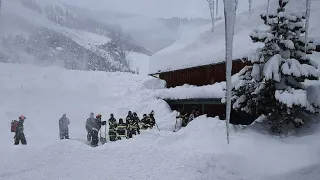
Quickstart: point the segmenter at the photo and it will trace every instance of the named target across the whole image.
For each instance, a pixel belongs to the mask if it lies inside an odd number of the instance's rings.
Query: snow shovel
[[[176,128],[178,120],[178,117],[176,117],[176,121],[174,131],[172,132],[176,132]]]

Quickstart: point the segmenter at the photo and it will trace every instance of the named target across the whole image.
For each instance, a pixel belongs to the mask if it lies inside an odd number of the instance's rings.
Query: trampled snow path
[[[257,133],[249,129],[245,130],[231,130],[231,145],[226,145],[224,122],[211,118],[198,118],[177,133],[172,132],[175,121],[174,114],[170,114],[165,104],[160,100],[152,99],[153,92],[145,88],[146,82],[151,78],[124,73],[113,73],[70,71],[57,68],[40,68],[24,65],[18,65],[0,64],[0,161],[0,180],[32,180],[36,179],[47,180],[82,180],[94,179],[99,180],[128,179],[151,180],[175,180],[179,179],[190,180],[232,180],[236,179],[247,180],[284,180],[319,179],[320,151],[320,146],[318,142],[320,130],[311,135],[284,139],[280,139]],[[128,110],[136,111],[140,114],[155,109],[158,124],[162,130],[145,131],[141,135],[129,140],[124,140],[93,148],[85,145],[86,133],[84,127],[84,123],[89,112],[102,113],[104,120],[112,111],[117,118],[125,116]],[[23,113],[27,118],[25,125],[25,132],[28,142],[28,146],[13,146],[13,135],[10,131],[10,121]],[[66,111],[71,121],[70,130],[71,140],[58,141],[58,119]]]

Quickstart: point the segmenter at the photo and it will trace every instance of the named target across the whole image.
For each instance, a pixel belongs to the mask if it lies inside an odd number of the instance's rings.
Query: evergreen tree
[[[243,70],[240,76],[240,83],[234,88],[234,109],[244,111],[256,117],[261,115],[265,115],[272,131],[280,133],[286,125],[293,124],[299,127],[303,124],[301,113],[314,113],[316,109],[313,105],[308,102],[306,87],[301,83],[307,80],[315,80],[318,76],[318,71],[311,61],[307,54],[312,54],[315,48],[311,41],[305,43],[305,30],[304,25],[305,17],[299,13],[287,13],[285,8],[289,0],[279,0],[279,6],[276,13],[264,14],[261,15],[265,25],[269,26],[269,30],[253,30],[250,36],[254,43],[259,42],[264,44],[264,46],[248,58],[252,65]]]

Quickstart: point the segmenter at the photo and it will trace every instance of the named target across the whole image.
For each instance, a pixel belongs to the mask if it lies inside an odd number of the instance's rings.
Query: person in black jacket
[[[117,126],[117,136],[118,134],[117,138],[118,140],[122,140],[121,139],[126,137],[126,135],[127,125],[124,123],[122,117],[121,119],[120,117],[119,122]]]
[[[150,118],[146,115],[148,114],[143,114],[143,118],[141,120],[141,128],[144,130],[148,129],[150,127],[149,123],[150,125]]]
[[[139,117],[138,117],[136,112],[134,112],[133,115],[133,126],[132,124],[133,128],[133,134],[136,135],[137,133],[140,134],[140,128],[139,124],[140,126],[140,121]]]
[[[66,114],[63,114],[62,118],[59,119],[59,126],[60,136],[60,140],[65,139],[69,139],[69,133],[68,126],[70,123],[69,119],[66,116]]]
[[[87,131],[87,138],[88,142],[91,142],[92,140],[92,126],[95,120],[94,115],[94,113],[90,113],[90,117],[86,120],[86,123],[85,127]]]
[[[134,120],[133,115],[131,111],[129,111],[127,116],[126,118],[127,134],[127,138],[132,138],[133,132],[134,131],[133,124]]]
[[[16,129],[14,138],[15,140],[14,145],[18,145],[21,142],[22,145],[26,145],[27,143],[24,133],[24,127],[23,125],[25,118],[26,120],[25,116],[21,115],[19,118],[18,124]]]
[[[109,122],[109,134],[108,132],[109,136],[109,140],[112,141],[116,141],[117,137],[117,131],[116,133],[117,127],[117,123],[116,119],[115,119],[113,114],[110,114],[110,118],[108,122]]]
[[[86,129],[88,133],[88,135],[87,137],[89,142],[91,142],[91,146],[94,147],[98,146],[99,139],[98,137],[98,133],[101,127],[102,122],[101,121],[101,115],[97,115],[97,116],[95,119],[93,113],[90,113],[90,117],[87,119],[86,124]]]

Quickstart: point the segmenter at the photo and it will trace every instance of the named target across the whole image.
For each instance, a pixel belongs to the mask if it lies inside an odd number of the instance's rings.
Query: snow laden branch
[[[316,48],[314,44],[304,36],[307,28],[304,25],[305,16],[301,13],[297,12],[287,12],[286,7],[289,2],[288,0],[279,0],[277,13],[260,14],[265,25],[270,28],[260,30],[254,29],[250,36],[254,43],[263,43],[264,47],[258,49],[254,54],[249,56],[248,59],[252,65],[247,68],[247,71],[240,75],[239,78],[241,83],[234,90],[234,94],[233,98],[235,101],[233,107],[237,110],[245,111],[255,117],[264,115],[271,132],[274,133],[281,133],[292,125],[296,127],[301,127],[308,119],[303,116],[303,114],[312,114],[318,110],[317,104],[309,101],[308,92],[304,83],[307,80],[318,80],[319,75],[319,71],[315,65],[307,54],[312,54]],[[296,121],[296,119],[301,119],[301,121]]]
[[[226,83],[227,83],[226,87],[227,91],[226,94],[227,98],[226,107],[226,121],[227,141],[228,145],[229,143],[229,125],[231,113],[231,99],[232,85],[231,81],[232,63],[233,40],[236,12],[237,0],[224,0],[224,5],[225,25],[225,40],[226,52],[225,56],[226,62]]]

